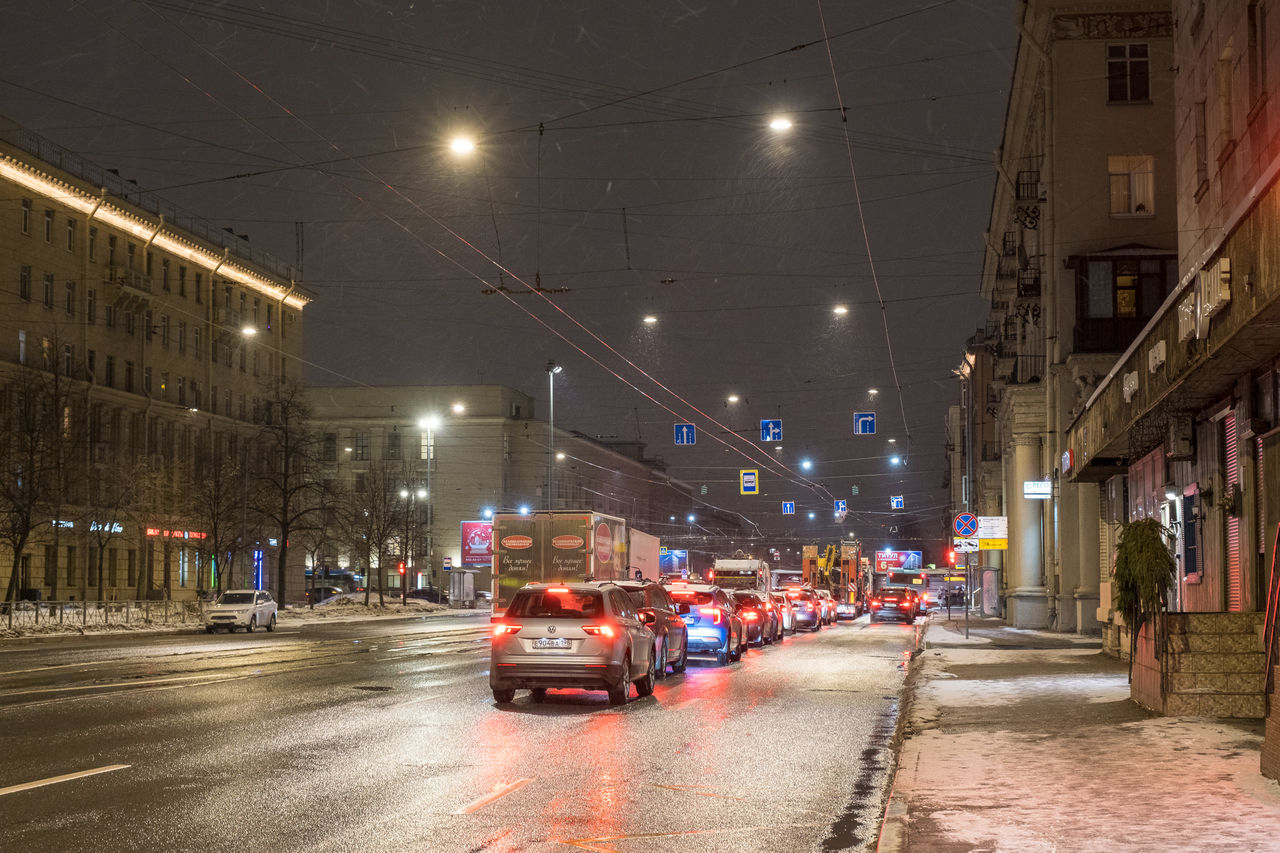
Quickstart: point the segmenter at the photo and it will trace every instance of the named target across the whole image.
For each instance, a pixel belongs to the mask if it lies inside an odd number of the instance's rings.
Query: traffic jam
[[[868,613],[870,623],[897,621],[909,624],[928,613],[928,592],[914,588],[904,576],[885,575],[884,579],[906,583],[887,583],[865,596],[830,570],[832,551],[802,569],[774,569],[768,561],[751,558],[716,559],[703,573],[646,573],[645,567],[614,567],[624,550],[615,546],[627,536],[623,520],[595,513],[558,512],[495,517],[493,530],[495,582],[489,679],[495,704],[513,703],[518,691],[528,690],[532,702],[545,702],[549,690],[606,691],[610,705],[625,705],[633,696],[651,696],[659,679],[685,672],[692,658],[721,668],[738,662],[752,650],[776,645],[800,631],[813,633]]]

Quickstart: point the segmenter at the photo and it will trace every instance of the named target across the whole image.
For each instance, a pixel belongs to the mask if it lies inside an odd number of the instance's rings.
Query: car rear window
[[[568,619],[591,618],[601,615],[604,609],[601,592],[593,590],[567,590],[563,591],[541,590],[524,590],[517,593],[508,610],[510,616],[537,618],[564,618]]]
[[[763,603],[760,597],[751,593],[735,593],[734,598],[741,604],[749,606],[761,606]]]
[[[686,603],[694,605],[710,604],[715,602],[712,593],[708,591],[686,590],[671,590],[670,594],[674,601]]]

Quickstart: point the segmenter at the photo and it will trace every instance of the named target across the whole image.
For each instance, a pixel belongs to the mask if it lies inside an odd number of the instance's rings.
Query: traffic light
[[[404,561],[398,562],[398,571],[401,576],[406,575],[406,565]]]
[[[956,563],[956,553],[954,549],[948,551],[948,560],[949,564],[954,566]]]

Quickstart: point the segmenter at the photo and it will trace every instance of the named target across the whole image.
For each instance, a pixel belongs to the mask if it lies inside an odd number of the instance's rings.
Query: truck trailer
[[[498,618],[504,613],[516,591],[531,582],[578,582],[586,580],[619,580],[628,577],[627,530],[624,519],[587,510],[534,512],[528,514],[500,513],[493,516],[493,615]]]

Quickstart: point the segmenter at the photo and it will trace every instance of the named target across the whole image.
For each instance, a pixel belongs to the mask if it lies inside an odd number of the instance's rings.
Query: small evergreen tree
[[[1134,521],[1124,526],[1118,542],[1114,578],[1114,597],[1116,609],[1122,614],[1130,631],[1130,648],[1129,675],[1131,681],[1133,661],[1136,655],[1139,634],[1144,624],[1154,616],[1167,611],[1168,593],[1175,581],[1176,564],[1167,544],[1167,538],[1173,534],[1156,519],[1148,517]]]

